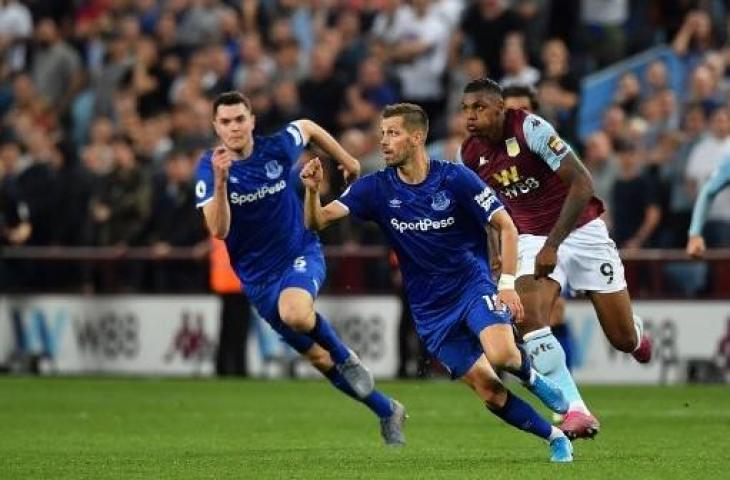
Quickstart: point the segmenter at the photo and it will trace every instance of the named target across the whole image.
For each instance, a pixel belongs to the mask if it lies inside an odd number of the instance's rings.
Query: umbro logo
[[[239,182],[238,178],[236,177],[230,176],[229,178],[230,182],[234,184],[238,184]]]
[[[390,207],[394,208],[398,208],[401,206],[402,202],[402,201],[396,198],[392,199],[389,202]]]

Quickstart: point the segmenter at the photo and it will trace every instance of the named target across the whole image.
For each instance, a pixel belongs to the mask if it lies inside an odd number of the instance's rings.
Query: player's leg
[[[432,353],[448,371],[453,379],[461,379],[474,390],[490,411],[514,427],[531,433],[550,442],[554,461],[572,461],[572,449],[568,440],[560,430],[553,427],[545,420],[528,404],[507,390],[485,357],[482,345],[467,323],[462,320],[474,307],[473,302],[465,302],[462,308],[453,309],[449,318],[443,318],[444,330],[435,333],[439,341],[430,341],[434,338],[423,338],[424,342]]]
[[[641,363],[648,363],[651,358],[651,343],[648,337],[643,334],[643,322],[641,318],[633,314],[628,291],[625,287],[622,291],[609,293],[587,292],[592,303],[602,328],[607,338],[613,347],[623,352],[630,353]]]
[[[504,370],[511,373],[521,380],[524,386],[534,394],[549,408],[554,412],[562,414],[567,412],[568,404],[560,389],[556,384],[533,369],[530,358],[524,350],[515,344],[513,331],[511,325],[505,324],[493,324],[481,329],[478,335],[482,347],[491,366],[498,371]]]
[[[334,363],[329,352],[319,345],[309,336],[295,331],[286,325],[275,314],[269,322],[277,333],[279,333],[284,341],[306,358],[313,366],[325,376],[334,387],[355,400],[360,402],[367,406],[380,420],[381,432],[384,442],[388,445],[401,445],[405,443],[405,438],[402,431],[406,416],[405,409],[403,405],[374,388],[365,396],[359,396],[353,389],[348,381]]]
[[[551,453],[551,461],[563,463],[572,461],[572,446],[563,432],[549,423],[529,404],[508,390],[500,380],[484,355],[481,355],[468,371],[462,376],[462,380],[471,387],[484,403],[487,409],[507,423],[514,427],[537,436],[549,442]]]
[[[333,361],[359,397],[364,398],[372,391],[374,383],[372,376],[354,352],[341,340],[332,326],[324,317],[315,311],[314,302],[319,290],[325,279],[325,264],[319,247],[312,247],[306,254],[296,259],[293,264],[283,275],[280,285],[281,290],[277,303],[278,313],[282,321],[293,330],[307,335],[329,352]]]
[[[633,313],[624,275],[624,268],[615,245],[609,236],[603,220],[597,219],[572,232],[564,242],[562,247],[570,259],[568,270],[569,281],[576,290],[586,291],[594,307],[600,323],[610,343],[618,350],[633,354],[637,361],[645,363],[651,360],[651,340],[643,333],[643,321]]]
[[[558,413],[563,413],[567,411],[568,405],[558,386],[532,368],[531,359],[523,348],[516,346],[509,311],[494,309],[495,302],[486,300],[497,296],[493,286],[485,284],[482,291],[472,299],[465,314],[466,325],[473,336],[477,338],[483,351],[486,355],[490,365],[499,371],[506,370],[518,377],[528,389],[534,393],[542,402],[552,410]]]
[[[536,280],[530,275],[523,275],[516,280],[516,288],[525,309],[525,321],[517,325],[518,331],[522,338],[524,347],[530,356],[534,369],[558,385],[569,404],[569,412],[574,411],[586,415],[591,415],[567,366],[565,353],[560,343],[554,335],[549,325],[549,313],[558,297],[560,286],[557,282],[551,279]]]

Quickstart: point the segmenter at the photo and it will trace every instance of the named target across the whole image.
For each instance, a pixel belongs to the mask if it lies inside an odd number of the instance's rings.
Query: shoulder
[[[198,167],[198,171],[210,168],[212,159],[213,150],[210,149],[203,152],[199,158],[197,165]]]

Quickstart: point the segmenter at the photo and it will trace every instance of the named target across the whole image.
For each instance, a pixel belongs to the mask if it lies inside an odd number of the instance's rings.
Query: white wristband
[[[498,284],[498,291],[507,290],[515,290],[515,275],[507,274],[503,273],[500,277]]]

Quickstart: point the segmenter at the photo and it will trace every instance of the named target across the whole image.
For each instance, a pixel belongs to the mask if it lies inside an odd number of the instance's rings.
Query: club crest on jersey
[[[520,153],[520,149],[518,141],[515,137],[511,137],[505,141],[507,153],[509,157],[516,157]]]
[[[451,201],[446,191],[441,191],[431,196],[431,206],[433,210],[438,211],[443,211],[447,209],[450,205]]]
[[[200,180],[196,183],[195,190],[197,197],[201,198],[205,197],[206,191],[206,185],[204,181]]]
[[[283,168],[279,162],[275,160],[271,160],[265,164],[265,169],[267,178],[272,179],[278,178],[282,174]]]
[[[396,198],[389,200],[389,206],[392,208],[398,208],[401,206],[402,202],[402,201]]]

